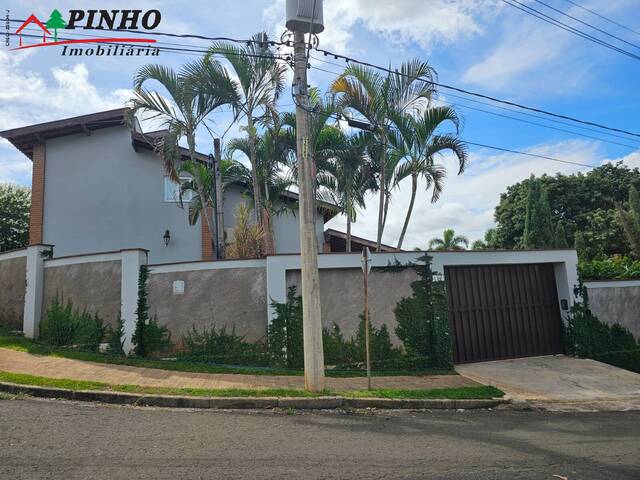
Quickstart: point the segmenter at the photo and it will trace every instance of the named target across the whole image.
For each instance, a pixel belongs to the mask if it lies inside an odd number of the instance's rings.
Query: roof
[[[85,115],[49,122],[7,130],[0,132],[0,136],[8,140],[25,155],[31,159],[34,145],[50,139],[81,133],[88,135],[94,130],[126,124],[131,109],[127,107]],[[142,148],[154,150],[157,140],[163,137],[168,131],[160,130],[143,133],[132,129],[131,134],[133,148]],[[325,222],[336,216],[339,212],[339,208],[333,204],[318,200],[318,209],[323,215]],[[281,195],[288,199],[298,201],[298,193],[287,191]],[[209,163],[209,156],[196,151],[196,160]],[[184,159],[189,159],[188,149],[180,147],[181,153]]]
[[[54,138],[81,133],[88,135],[94,130],[116,126],[125,124],[130,109],[126,108],[120,108],[112,110],[100,112],[44,123],[11,129],[0,132],[0,136],[8,140],[25,155],[31,158],[34,145],[45,141]]]
[[[17,29],[15,33],[19,33],[27,26],[32,23],[34,23],[38,25],[43,31],[50,35],[52,35],[50,33],[45,26],[39,20],[34,14],[31,14],[23,24]]]
[[[336,238],[346,241],[347,236],[346,233],[333,229],[326,229],[324,233],[325,239],[326,241],[330,241],[331,237]],[[360,237],[351,235],[351,239],[352,243],[355,243],[365,247],[373,248],[377,248],[377,242]],[[392,246],[384,244],[381,244],[381,252],[398,252],[402,250]]]

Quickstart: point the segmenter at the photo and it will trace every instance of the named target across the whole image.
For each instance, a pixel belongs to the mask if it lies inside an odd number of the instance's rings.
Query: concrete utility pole
[[[216,238],[216,255],[218,259],[224,259],[225,255],[224,221],[223,212],[223,192],[221,172],[221,148],[220,139],[216,138],[214,140],[214,165],[215,187],[215,200],[216,230],[217,231]]]
[[[294,91],[296,98],[297,165],[298,171],[299,201],[299,218],[301,257],[301,272],[302,286],[305,386],[308,391],[320,391],[324,389],[324,369],[319,276],[317,259],[318,245],[315,229],[316,211],[316,203],[312,163],[309,155],[310,143],[307,118],[309,112],[306,45],[303,31],[294,31]]]

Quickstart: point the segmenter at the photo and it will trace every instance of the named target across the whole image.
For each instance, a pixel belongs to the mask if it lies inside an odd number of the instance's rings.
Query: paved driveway
[[[455,368],[462,375],[482,383],[494,385],[506,392],[508,396],[515,400],[527,401],[554,410],[619,410],[640,409],[640,375],[635,373],[591,360],[558,355],[505,360],[461,365]]]

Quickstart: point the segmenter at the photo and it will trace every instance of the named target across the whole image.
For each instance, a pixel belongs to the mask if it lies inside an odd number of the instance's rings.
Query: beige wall
[[[26,281],[26,257],[19,257],[0,262],[0,325],[12,327],[18,329],[22,329],[23,321],[25,289]]]
[[[607,287],[603,288],[591,287],[588,288],[589,305],[591,310],[601,321],[610,324],[618,323],[629,329],[637,338],[640,338],[640,286],[626,286],[622,287]]]
[[[86,308],[91,312],[97,312],[105,324],[115,325],[120,314],[121,300],[121,261],[102,261],[101,262],[83,263],[52,267],[45,267],[44,276],[43,313],[43,319],[51,301],[55,296],[57,291],[65,299],[71,299],[75,308],[82,310]]]
[[[237,335],[243,335],[247,341],[266,340],[267,321],[266,272],[264,268],[233,268],[164,273],[151,273],[149,281],[149,302],[151,315],[156,315],[160,324],[165,325],[171,330],[173,342],[178,342],[184,333],[194,326],[200,330],[214,325],[218,328],[226,326],[228,332],[234,327]],[[173,283],[177,279],[185,282],[184,295],[173,295]]]
[[[328,328],[335,322],[347,338],[356,332],[359,321],[359,316],[363,311],[363,274],[361,269],[320,269],[321,302],[323,326]],[[369,279],[369,308],[372,325],[378,327],[383,323],[387,325],[393,344],[400,344],[394,330],[396,325],[395,316],[393,311],[398,301],[404,296],[411,296],[412,292],[409,284],[417,279],[417,275],[413,269],[407,268],[400,271],[382,271],[378,269],[372,269]],[[287,271],[287,287],[296,286],[300,295],[300,271]]]

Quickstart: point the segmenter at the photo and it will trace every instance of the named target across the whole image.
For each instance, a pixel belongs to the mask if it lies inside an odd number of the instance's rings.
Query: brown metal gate
[[[522,264],[518,265],[455,266],[444,267],[448,291],[449,312],[454,348],[454,363],[460,363],[561,353],[562,349],[560,324],[561,320],[558,303],[553,264]]]

